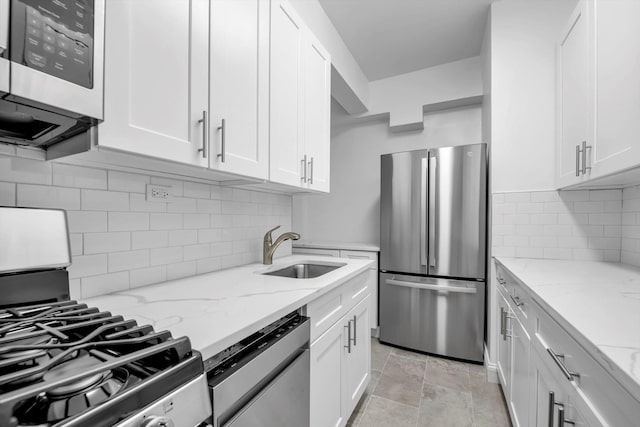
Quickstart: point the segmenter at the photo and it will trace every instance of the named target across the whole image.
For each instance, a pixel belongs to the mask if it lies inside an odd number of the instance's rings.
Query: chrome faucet
[[[290,239],[293,240],[297,240],[301,237],[298,233],[292,232],[287,232],[282,234],[276,239],[275,243],[272,243],[272,237],[271,233],[280,227],[280,225],[266,232],[264,237],[263,244],[263,264],[267,265],[271,265],[274,252],[282,242]]]

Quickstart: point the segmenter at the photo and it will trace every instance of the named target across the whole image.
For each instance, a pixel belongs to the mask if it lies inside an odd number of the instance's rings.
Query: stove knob
[[[152,415],[147,418],[142,422],[141,427],[175,427],[174,422],[170,418],[162,416],[158,416]]]

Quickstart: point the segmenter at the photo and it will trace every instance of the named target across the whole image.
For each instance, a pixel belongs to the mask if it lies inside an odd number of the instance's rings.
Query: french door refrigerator
[[[486,221],[486,144],[471,145],[394,153],[381,156],[381,188],[380,319],[380,341],[424,352],[473,361],[482,362],[485,321]]]

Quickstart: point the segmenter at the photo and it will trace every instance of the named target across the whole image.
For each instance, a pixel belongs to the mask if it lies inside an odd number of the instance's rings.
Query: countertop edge
[[[296,241],[292,244],[293,248],[318,249],[325,249],[348,250],[372,252],[380,252],[380,247],[376,245],[367,243],[362,243],[354,242],[356,243],[333,242]]]
[[[531,295],[534,301],[564,329],[574,338],[579,345],[635,399],[640,402],[640,385],[628,374],[619,368],[618,364],[612,360],[598,348],[598,346],[589,339],[572,324],[560,313],[556,310],[548,303],[533,289],[521,278],[514,272],[499,258],[506,258],[493,256],[494,260],[509,272]]]

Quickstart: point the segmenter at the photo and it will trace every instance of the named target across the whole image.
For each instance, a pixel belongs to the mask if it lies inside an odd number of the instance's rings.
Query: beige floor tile
[[[483,427],[507,427],[511,426],[508,410],[501,390],[499,385],[480,380],[479,377],[471,377],[471,393],[475,420],[477,425]]]
[[[360,421],[361,420],[367,405],[380,377],[381,373],[380,371],[371,371],[371,379],[362,397],[354,409],[353,413],[348,421],[347,426],[357,426]]]
[[[382,371],[389,355],[391,351],[391,347],[385,345],[380,343],[377,338],[371,338],[371,370],[377,370]]]
[[[418,422],[418,427],[442,427],[446,426],[457,427],[474,427],[472,406],[471,393],[459,391],[436,385],[426,384],[425,383],[420,408]]]
[[[391,351],[391,354],[398,356],[410,358],[418,360],[425,361],[429,358],[427,355],[407,350],[394,347],[393,347]]]
[[[446,387],[454,390],[466,392],[470,392],[469,373],[468,368],[465,363],[457,362],[445,359],[430,357],[427,363],[427,367],[424,382],[430,384]]]
[[[397,402],[416,407],[419,407],[426,362],[399,356],[389,355],[387,362],[374,391],[374,395],[386,398]]]
[[[357,427],[415,427],[418,414],[418,408],[409,406],[393,401],[373,395],[371,398],[361,421]]]

